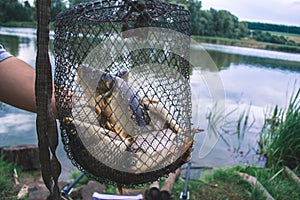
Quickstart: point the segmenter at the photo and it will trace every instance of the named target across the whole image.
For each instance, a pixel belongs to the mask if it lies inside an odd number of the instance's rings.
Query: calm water
[[[194,46],[195,49],[204,47],[207,51],[218,68],[218,72],[211,72],[221,81],[226,99],[224,108],[226,113],[233,111],[227,118],[227,122],[232,122],[224,128],[233,134],[227,134],[223,135],[226,142],[220,138],[217,143],[209,154],[204,157],[200,156],[200,148],[203,144],[203,140],[207,132],[197,134],[195,138],[196,142],[192,158],[194,162],[194,166],[209,166],[216,167],[229,166],[241,162],[258,164],[256,152],[257,148],[257,140],[259,133],[264,121],[264,114],[271,110],[276,104],[284,108],[287,104],[289,92],[300,87],[300,54],[294,54],[245,48],[223,46],[219,45],[203,44]],[[8,105],[4,105],[4,108],[0,112],[0,146],[22,144],[37,144],[35,121],[36,115],[31,113],[14,108]],[[0,42],[14,55],[33,66],[35,65],[36,49],[36,43],[35,30],[20,28],[16,29],[8,28],[0,28]],[[195,66],[191,76],[191,85],[194,98],[193,121],[195,127],[199,127],[207,130],[207,122],[206,117],[214,105],[213,100],[210,95],[210,88],[207,84],[215,84],[212,82],[207,83],[203,78],[202,71],[206,71],[200,66]],[[249,129],[247,128],[246,134],[239,137],[235,134],[235,122],[243,112],[249,109]],[[60,144],[58,152],[60,160],[63,164],[63,172],[62,179],[67,179],[70,171],[75,169],[67,158],[62,146]],[[52,51],[53,47],[50,47],[50,55],[52,64],[54,67],[54,61]]]

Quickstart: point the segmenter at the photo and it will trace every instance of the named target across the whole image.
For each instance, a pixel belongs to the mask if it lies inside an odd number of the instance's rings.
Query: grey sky
[[[210,9],[211,7],[218,10],[222,9],[230,11],[233,14],[238,17],[240,21],[244,20],[251,21],[271,23],[278,24],[292,25],[296,26],[300,26],[300,0],[253,0],[249,1],[245,0],[201,0],[202,4],[202,9]]]

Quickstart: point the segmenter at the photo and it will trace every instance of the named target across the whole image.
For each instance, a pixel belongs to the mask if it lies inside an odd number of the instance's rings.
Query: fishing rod
[[[66,197],[67,198],[69,197],[72,191],[74,186],[82,179],[85,174],[83,171],[73,182],[63,188],[61,191],[62,196]]]
[[[181,192],[180,197],[180,199],[189,200],[189,197],[188,184],[190,176],[191,164],[192,166],[191,160],[189,163],[188,161],[187,168],[185,178],[185,183],[183,192]]]

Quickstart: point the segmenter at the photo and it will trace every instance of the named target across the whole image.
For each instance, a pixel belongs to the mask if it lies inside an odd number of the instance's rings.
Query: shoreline
[[[295,46],[285,45],[273,43],[269,43],[256,41],[250,38],[238,39],[233,39],[220,37],[208,36],[192,35],[191,37],[198,42],[223,45],[231,46],[244,47],[257,49],[270,50],[283,52],[290,53],[300,53],[300,46]],[[36,29],[36,22],[18,23],[17,22],[13,23],[1,24],[1,27],[6,28],[31,28]],[[50,31],[53,31],[54,27],[52,22],[50,25]],[[300,34],[299,37],[300,39]]]
[[[300,47],[297,46],[283,45],[272,43],[259,42],[254,40],[246,39],[242,40],[238,39],[233,39],[217,37],[205,36],[197,36],[193,35],[192,37],[195,41],[205,43],[223,45],[231,46],[244,47],[258,49],[268,50],[284,52],[289,53],[293,53],[297,54],[300,53]]]

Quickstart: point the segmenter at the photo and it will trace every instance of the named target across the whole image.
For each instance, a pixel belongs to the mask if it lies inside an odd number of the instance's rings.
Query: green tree
[[[239,22],[239,28],[240,32],[239,33],[238,38],[246,37],[249,36],[250,32],[248,28],[248,24],[245,22]]]
[[[253,31],[253,39],[254,39],[258,41],[274,43],[279,44],[283,44],[287,45],[296,46],[297,44],[293,41],[287,39],[283,36],[279,36],[270,34],[269,32],[264,32],[259,30],[257,31]]]
[[[17,1],[19,0],[13,0],[7,1],[1,0],[0,3],[0,22],[17,21],[32,21],[33,19],[33,15],[34,9],[31,7],[30,6],[28,2],[24,4],[26,6],[24,6]]]
[[[188,8],[190,12],[190,17],[191,33],[195,35],[199,35],[201,31],[201,25],[200,21],[201,17],[201,8],[202,6],[201,1],[194,0],[190,0],[189,3]]]
[[[51,21],[54,21],[57,15],[57,14],[66,9],[66,4],[61,0],[52,0],[51,3]]]
[[[218,11],[214,9],[209,9],[211,10],[201,10],[200,13],[200,18],[199,23],[201,24],[196,27],[200,30],[194,31],[200,35],[210,36],[214,36],[232,38],[238,38],[245,37],[249,35],[248,31],[247,24],[239,21],[237,17],[233,15],[228,11],[224,10],[220,10]]]
[[[191,33],[195,35],[199,35],[201,31],[201,22],[200,24],[201,13],[200,13],[202,5],[201,1],[195,0],[171,0],[167,2],[169,2],[181,5],[188,9],[190,13],[190,19]]]

